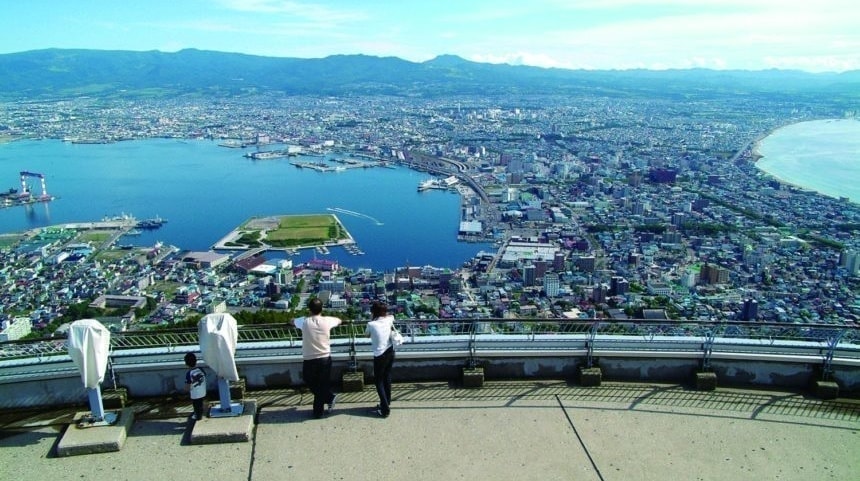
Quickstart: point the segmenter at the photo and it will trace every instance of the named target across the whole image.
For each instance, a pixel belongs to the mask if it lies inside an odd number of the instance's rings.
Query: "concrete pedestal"
[[[243,403],[244,410],[242,415],[230,417],[204,418],[195,422],[191,430],[190,439],[190,444],[208,444],[242,442],[246,442],[250,440],[254,425],[254,420],[256,413],[257,403],[256,399],[246,399]]]
[[[89,411],[76,413],[73,419],[73,423],[69,425],[63,434],[57,446],[57,455],[61,457],[68,456],[119,451],[125,443],[128,433],[131,429],[134,418],[134,412],[130,407],[117,412],[117,418],[114,424],[105,426],[97,425],[89,426],[81,421],[91,415]]]
[[[363,391],[365,385],[364,374],[361,370],[356,372],[345,372],[342,376],[342,392],[359,392]]]
[[[484,378],[484,372],[483,368],[477,367],[479,368],[463,368],[463,386],[466,388],[479,388],[483,386]]]
[[[815,395],[821,399],[836,399],[839,395],[839,387],[836,382],[828,381],[816,381],[814,387]]]
[[[700,391],[712,391],[716,389],[717,382],[717,378],[716,373],[710,372],[699,372],[695,374],[696,389]]]
[[[602,379],[602,370],[598,367],[592,367],[588,368],[582,367],[579,372],[579,381],[581,386],[588,387],[596,387],[601,385]]]

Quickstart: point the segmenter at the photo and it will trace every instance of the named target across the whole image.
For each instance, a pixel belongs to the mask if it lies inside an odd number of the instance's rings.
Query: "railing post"
[[[705,332],[705,340],[702,346],[703,351],[702,366],[701,371],[695,374],[695,379],[696,389],[700,391],[712,391],[716,389],[717,385],[717,376],[711,369],[711,359],[716,333],[713,329]]]
[[[827,343],[827,349],[823,364],[822,375],[822,381],[829,381],[833,373],[832,364],[835,350],[841,339],[845,333],[845,330],[840,330],[837,335],[828,338]]]
[[[347,370],[341,377],[341,385],[343,392],[361,392],[364,388],[364,373],[358,371],[356,348],[356,328],[354,320],[347,323],[349,330],[349,358]]]
[[[112,388],[102,392],[103,405],[110,409],[124,408],[126,404],[128,396],[127,388],[120,388],[117,383],[116,372],[112,358],[113,351],[112,347],[108,357],[108,363],[107,368],[109,371]]]
[[[846,331],[844,329],[827,339],[827,350],[824,357],[822,368],[822,375],[820,380],[815,381],[814,385],[816,394],[820,399],[836,399],[839,395],[839,387],[838,383],[832,380],[833,370],[832,363],[836,348],[841,340]]]
[[[468,369],[474,369],[476,366],[476,362],[475,358],[476,354],[476,347],[475,343],[476,339],[477,323],[473,318],[470,322],[469,348],[469,357],[467,363]]]
[[[587,357],[586,368],[593,368],[593,360],[594,346],[599,325],[599,321],[595,321],[591,326],[587,340]]]
[[[478,324],[475,319],[470,320],[469,353],[467,365],[463,370],[462,377],[464,387],[469,388],[479,388],[483,386],[484,378],[484,369],[477,366],[476,355],[476,342],[477,328]]]
[[[350,321],[349,324],[350,341],[349,344],[349,360],[348,367],[351,372],[357,372],[357,358],[356,354],[355,333],[355,328],[354,321]]]
[[[703,344],[703,352],[702,371],[710,371],[711,367],[711,357],[716,334],[713,330],[708,330],[705,334],[705,341]]]
[[[113,390],[117,388],[116,375],[113,365],[112,358],[111,359],[112,350],[112,348],[108,355],[107,361],[108,361],[107,367],[109,371],[111,380],[113,386]]]
[[[586,366],[580,366],[579,371],[579,381],[582,386],[587,387],[595,387],[600,386],[602,379],[602,371],[600,367],[594,367],[594,348],[596,337],[600,322],[599,320],[595,320],[592,324],[590,328],[586,343],[587,351]]]

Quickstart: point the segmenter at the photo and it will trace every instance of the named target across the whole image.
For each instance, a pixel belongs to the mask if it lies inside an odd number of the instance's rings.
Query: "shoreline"
[[[778,182],[783,185],[800,191],[818,194],[832,199],[843,200],[857,204],[860,198],[849,196],[838,195],[822,191],[816,188],[800,184],[795,181],[789,180],[777,174],[761,168],[758,161],[766,157],[760,152],[761,144],[767,138],[786,128],[803,124],[843,122],[856,122],[860,123],[860,119],[856,118],[829,118],[825,119],[821,119],[796,122],[783,125],[757,137],[752,143],[750,150],[751,159],[755,169],[762,174]]]
[[[860,118],[832,118],[812,120],[807,120],[785,124],[760,135],[752,142],[751,155],[757,159],[765,157],[759,153],[759,149],[761,142],[767,138],[786,128],[802,124],[813,123],[824,123],[848,121],[860,122]]]

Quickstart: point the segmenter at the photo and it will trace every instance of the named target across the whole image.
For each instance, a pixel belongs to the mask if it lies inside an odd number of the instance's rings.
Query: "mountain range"
[[[118,97],[235,96],[275,93],[286,95],[402,95],[409,96],[551,94],[631,96],[656,94],[687,99],[701,95],[741,95],[756,94],[798,96],[829,96],[834,99],[860,100],[860,71],[816,74],[789,70],[735,71],[696,69],[666,70],[572,70],[471,62],[456,56],[443,55],[424,62],[412,62],[397,58],[360,55],[337,55],[314,59],[268,57],[191,49],[183,50],[174,53],[67,49],[47,49],[0,55],[0,97],[7,100],[57,98],[84,96],[112,98]]]

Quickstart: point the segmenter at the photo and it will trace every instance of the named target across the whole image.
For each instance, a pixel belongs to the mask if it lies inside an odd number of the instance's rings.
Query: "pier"
[[[130,230],[137,225],[137,221],[133,218],[123,219],[107,220],[91,222],[82,222],[61,224],[60,227],[67,229],[80,230]]]
[[[365,161],[343,158],[330,158],[327,162],[332,162],[340,165],[332,165],[324,161],[317,161],[313,162],[303,161],[293,161],[290,163],[298,168],[306,168],[323,172],[341,172],[349,169],[381,167],[387,166],[384,161]]]

